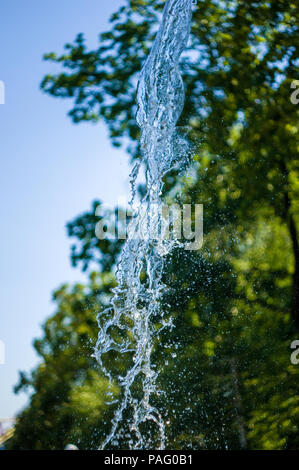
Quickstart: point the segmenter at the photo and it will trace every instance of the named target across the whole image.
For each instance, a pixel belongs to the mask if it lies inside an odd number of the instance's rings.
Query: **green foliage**
[[[263,208],[265,221],[270,221],[274,214],[280,218],[280,223],[289,226],[294,260],[293,295],[291,310],[294,322],[299,326],[299,251],[296,214],[299,184],[298,161],[298,108],[291,101],[291,83],[298,72],[297,48],[299,43],[296,4],[282,0],[246,2],[202,0],[194,10],[194,19],[189,49],[183,59],[181,65],[186,86],[186,97],[185,108],[179,124],[190,126],[189,138],[199,147],[199,160],[202,170],[207,171],[207,159],[212,162],[213,168],[208,164],[210,181],[212,172],[218,183],[217,192],[213,183],[207,187],[203,179],[197,190],[204,188],[206,206],[216,198],[220,205],[216,215],[218,223],[224,223],[223,218],[242,222],[256,219],[256,213]],[[129,137],[133,143],[129,148],[134,157],[139,157],[138,130],[134,117],[136,112],[135,95],[137,75],[150,48],[158,19],[164,0],[149,5],[141,0],[134,0],[126,3],[112,18],[112,30],[101,35],[99,49],[92,51],[87,50],[83,36],[79,35],[74,45],[67,44],[65,54],[59,57],[52,53],[44,58],[62,64],[64,72],[55,76],[46,76],[41,85],[43,90],[53,96],[66,96],[74,98],[74,106],[70,113],[75,122],[103,117],[108,126],[112,140],[117,145]]]
[[[105,397],[107,389],[107,380],[102,377],[95,360],[92,356],[97,334],[96,316],[101,306],[106,304],[110,289],[113,285],[112,276],[108,274],[99,275],[91,274],[88,286],[75,285],[72,289],[65,285],[54,293],[54,299],[57,305],[57,312],[47,320],[43,328],[43,339],[34,341],[34,347],[41,360],[37,368],[28,376],[22,374],[15,391],[25,390],[29,388],[32,393],[29,406],[19,415],[14,437],[10,444],[13,449],[62,449],[69,443],[76,444],[82,449],[96,448],[108,429],[104,422],[109,423],[112,417],[112,411],[105,403]],[[118,389],[113,389],[116,394]]]

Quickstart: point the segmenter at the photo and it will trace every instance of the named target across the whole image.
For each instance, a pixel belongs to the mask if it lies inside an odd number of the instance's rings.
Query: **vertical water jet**
[[[159,448],[163,449],[165,445],[165,429],[163,419],[158,409],[153,403],[153,398],[158,391],[156,383],[158,374],[152,364],[151,357],[155,341],[163,328],[169,327],[171,322],[165,319],[160,308],[160,300],[163,289],[162,276],[165,257],[176,241],[162,238],[153,240],[151,236],[152,228],[162,226],[161,211],[151,211],[153,205],[162,207],[163,176],[172,169],[182,166],[186,157],[183,151],[178,151],[180,140],[177,134],[176,125],[183,109],[185,95],[183,82],[179,68],[179,59],[187,44],[191,26],[192,8],[192,0],[166,0],[162,21],[151,51],[141,71],[138,87],[137,98],[138,109],[136,120],[141,129],[142,160],[146,170],[146,193],[128,228],[128,238],[123,248],[116,273],[117,286],[114,290],[111,306],[98,316],[99,332],[95,355],[103,371],[112,383],[112,374],[106,365],[105,356],[111,352],[128,356],[128,369],[123,373],[119,373],[117,378],[121,391],[118,406],[113,419],[111,430],[100,448],[104,449],[110,444],[118,447],[124,440],[131,449],[152,448],[153,444],[141,428],[146,422],[155,425],[159,438]],[[138,171],[136,166],[132,173],[132,188],[134,185]],[[126,423],[126,431],[123,424],[124,419]],[[181,143],[185,146],[182,138]]]

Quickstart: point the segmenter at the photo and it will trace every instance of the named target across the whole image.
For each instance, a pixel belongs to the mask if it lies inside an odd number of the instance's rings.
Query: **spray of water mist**
[[[158,435],[158,445],[161,450],[165,447],[165,425],[158,408],[153,403],[159,391],[157,385],[157,371],[152,363],[151,356],[161,330],[171,326],[171,321],[164,318],[160,306],[161,297],[163,290],[162,276],[165,257],[171,250],[176,242],[162,237],[154,240],[151,235],[153,227],[161,227],[163,223],[160,210],[152,211],[151,207],[162,207],[163,176],[172,169],[183,167],[186,159],[186,143],[176,130],[176,125],[184,106],[184,87],[179,68],[179,59],[186,46],[190,31],[192,11],[192,0],[167,0],[164,10],[162,22],[151,51],[141,71],[138,87],[137,99],[138,103],[137,122],[141,129],[141,137],[142,161],[146,170],[146,193],[128,228],[128,237],[122,251],[116,273],[117,286],[114,290],[111,306],[98,316],[99,332],[95,355],[103,371],[112,383],[115,379],[105,360],[108,354],[122,355],[127,358],[128,368],[117,376],[118,384],[121,390],[117,407],[112,423],[111,431],[101,446],[102,450],[110,445],[121,446],[121,442],[126,442],[126,447],[132,449],[150,448],[153,444],[144,429],[151,429],[151,435]],[[133,202],[135,197],[135,185],[140,161],[131,173]],[[142,232],[143,236],[137,236]]]

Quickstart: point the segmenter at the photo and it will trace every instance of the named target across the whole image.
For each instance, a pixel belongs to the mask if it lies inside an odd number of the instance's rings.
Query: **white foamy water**
[[[187,147],[185,140],[177,134],[176,125],[183,109],[185,96],[183,83],[179,68],[179,59],[186,46],[191,26],[192,0],[167,0],[164,10],[162,22],[151,51],[141,71],[138,87],[137,99],[138,103],[137,122],[141,129],[141,137],[142,161],[146,170],[146,194],[128,229],[128,238],[123,248],[116,273],[117,286],[110,307],[98,315],[99,332],[95,355],[103,371],[113,384],[117,383],[121,390],[118,399],[118,406],[111,427],[111,431],[101,446],[102,450],[109,446],[120,447],[125,443],[125,448],[136,449],[153,448],[154,442],[162,450],[165,446],[165,425],[158,408],[154,403],[159,391],[156,385],[158,374],[152,362],[152,353],[162,329],[171,326],[171,322],[164,318],[160,306],[160,301],[163,290],[162,276],[165,257],[172,249],[176,241],[167,239],[152,240],[151,235],[151,228],[162,224],[161,211],[152,211],[151,206],[162,206],[163,176],[170,170],[185,166]],[[117,372],[108,366],[106,357],[113,352],[123,357],[129,366],[125,369]],[[135,183],[139,169],[138,164],[131,173],[132,185],[132,200],[135,196]],[[149,235],[139,239],[133,235],[141,229]],[[144,205],[149,209],[144,211]]]

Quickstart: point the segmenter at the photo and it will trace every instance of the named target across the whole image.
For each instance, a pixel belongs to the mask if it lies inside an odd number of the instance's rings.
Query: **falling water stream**
[[[112,387],[115,380],[105,358],[109,354],[120,354],[127,358],[128,368],[117,374],[118,385],[121,391],[110,432],[101,446],[102,450],[110,445],[119,446],[125,439],[127,448],[142,449],[150,448],[152,444],[143,428],[147,424],[155,428],[155,432],[158,436],[160,450],[165,447],[165,425],[158,407],[152,403],[159,392],[157,385],[158,372],[152,363],[152,352],[162,329],[171,327],[171,322],[163,316],[160,305],[162,292],[165,288],[162,281],[163,268],[166,256],[173,248],[176,241],[161,237],[155,240],[151,235],[153,228],[161,227],[161,211],[152,210],[152,206],[161,207],[162,201],[163,176],[169,171],[184,165],[186,142],[177,132],[176,125],[184,106],[184,86],[179,69],[179,59],[186,46],[191,27],[192,7],[192,0],[166,0],[162,22],[151,51],[141,71],[138,87],[137,98],[138,103],[137,122],[141,129],[141,137],[142,161],[146,170],[146,193],[128,227],[128,236],[122,251],[116,273],[117,286],[114,290],[111,306],[98,316],[99,332],[95,355],[103,371],[109,379]],[[139,169],[140,161],[134,168],[131,175],[132,183],[132,200],[135,196],[135,184]],[[114,395],[111,388],[110,393],[112,400]]]

